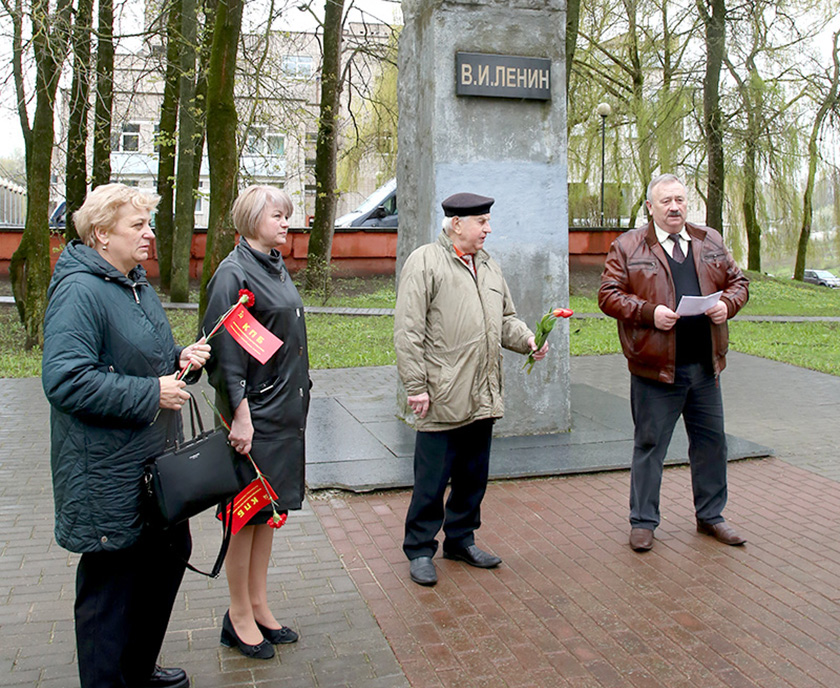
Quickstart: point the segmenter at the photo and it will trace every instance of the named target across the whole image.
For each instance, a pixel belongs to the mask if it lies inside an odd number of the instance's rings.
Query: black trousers
[[[722,401],[718,378],[702,364],[677,365],[673,385],[631,375],[631,406],[635,427],[633,456],[631,469],[630,526],[654,530],[660,523],[659,500],[664,461],[677,420],[682,414],[689,441],[689,458],[696,519],[712,524],[724,521],[722,513],[727,501],[727,454]]]
[[[75,614],[79,672],[82,688],[119,688],[142,684],[153,672],[192,546],[188,522],[164,531],[147,528],[137,543],[125,549],[108,552],[83,553],[77,570]]]
[[[438,547],[436,536],[442,527],[445,535],[444,550],[457,549],[474,544],[474,531],[480,527],[480,507],[487,486],[493,419],[484,419],[453,430],[417,433],[414,460],[414,488],[406,520],[403,549],[409,560],[424,556],[433,557]],[[451,478],[451,489],[444,509],[444,493]]]

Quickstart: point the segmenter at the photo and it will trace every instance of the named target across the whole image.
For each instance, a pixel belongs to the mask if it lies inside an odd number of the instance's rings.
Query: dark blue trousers
[[[673,385],[631,375],[631,407],[635,426],[633,459],[631,469],[630,526],[654,530],[660,523],[660,491],[664,461],[677,420],[682,414],[689,441],[689,457],[696,519],[711,524],[723,522],[722,512],[727,502],[727,449],[724,428],[723,407],[718,378],[701,363],[677,366]]]
[[[75,614],[79,672],[82,688],[121,688],[141,684],[150,677],[153,672],[191,549],[191,539],[187,522],[165,531],[146,529],[138,542],[130,547],[116,551],[83,553],[77,571]]]
[[[409,560],[424,556],[433,557],[438,547],[436,536],[442,527],[445,535],[444,550],[460,549],[474,544],[474,531],[480,527],[480,506],[487,487],[493,419],[484,419],[453,430],[437,432],[417,432],[414,460],[414,488],[406,520],[403,549]],[[451,489],[444,508],[444,492],[451,479]]]

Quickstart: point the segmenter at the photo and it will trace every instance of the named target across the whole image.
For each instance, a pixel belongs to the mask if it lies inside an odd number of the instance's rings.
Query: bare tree
[[[341,51],[343,27],[344,0],[326,0],[323,27],[323,61],[321,73],[321,98],[316,152],[315,175],[317,191],[315,206],[315,216],[309,243],[304,288],[312,290],[319,289],[327,291],[330,278],[330,264],[337,197],[336,193],[337,125],[342,84],[341,75]]]
[[[706,225],[723,232],[724,186],[725,177],[724,158],[724,129],[720,101],[720,76],[726,49],[726,0],[697,0],[698,10],[705,27],[706,58],[703,85],[703,127],[706,140],[707,162]]]
[[[200,296],[200,320],[206,307],[206,286],[221,261],[233,249],[235,234],[230,217],[230,209],[237,192],[238,164],[237,135],[238,119],[234,96],[236,60],[242,22],[243,0],[220,0],[216,14],[208,77],[207,124],[208,157],[211,189],[209,222]]]
[[[109,183],[111,174],[110,154],[111,150],[111,133],[113,101],[114,57],[113,32],[114,22],[113,0],[99,0],[99,9],[96,69],[97,76],[94,122],[92,177],[92,188]]]
[[[173,301],[186,303],[189,299],[189,265],[194,223],[195,197],[194,193],[195,173],[196,137],[199,133],[195,101],[198,15],[196,0],[182,0],[181,25],[181,45],[177,175],[176,183],[175,222],[173,234],[170,294]]]
[[[74,212],[83,204],[87,189],[87,148],[91,61],[91,43],[93,0],[78,0],[72,34],[73,74],[70,97],[68,124],[65,193],[66,206],[65,215],[65,239],[70,240],[78,237],[72,218]]]
[[[567,98],[568,96],[575,51],[578,35],[580,15],[581,0],[567,0],[566,7],[565,48],[565,69],[566,81],[565,85]]]
[[[174,192],[178,109],[180,82],[180,46],[181,0],[172,0],[166,11],[166,60],[163,97],[157,136],[158,156],[157,192],[161,198],[156,214],[156,246],[162,288],[168,292],[171,284],[172,244],[174,229]]]
[[[72,8],[71,0],[60,0],[53,9],[47,0],[33,0],[27,11],[20,0],[11,5],[7,0],[1,1],[13,24],[13,68],[18,114],[25,145],[27,180],[27,205],[25,225],[21,243],[11,258],[10,273],[15,302],[26,332],[25,347],[30,348],[43,343],[43,320],[47,301],[46,294],[50,276],[48,215],[49,209],[52,152],[54,139],[55,100],[61,69],[67,56]],[[23,25],[27,13],[31,22],[31,46],[35,72],[35,112],[30,125],[25,88]]]
[[[368,83],[359,84],[353,81],[348,81],[350,97],[350,132],[344,137],[350,142],[340,152],[337,171],[340,189],[347,189],[355,187],[365,160],[375,159],[379,167],[380,182],[396,176],[398,108],[397,95],[398,72],[397,68],[398,32],[394,31],[376,61],[380,68],[379,73],[374,76],[372,85]],[[359,97],[354,99],[354,93]]]
[[[813,216],[813,196],[819,152],[819,139],[820,133],[829,114],[837,111],[840,106],[838,98],[838,88],[840,88],[840,52],[838,52],[838,37],[840,33],[833,33],[832,56],[833,65],[828,80],[828,86],[820,103],[812,125],[808,145],[808,174],[803,199],[803,216],[796,256],[793,278],[799,280],[803,280]]]
[[[645,201],[645,189],[655,170],[670,171],[681,163],[681,150],[686,146],[679,127],[686,111],[685,103],[692,88],[691,74],[684,64],[694,19],[683,9],[673,19],[668,1],[622,0],[614,2],[609,0],[599,5],[584,5],[578,34],[580,44],[573,65],[569,116],[570,162],[573,177],[591,178],[598,170],[595,146],[600,150],[600,121],[596,125],[595,104],[602,100],[612,105],[611,136],[615,150],[611,157],[615,180],[611,192],[614,221],[618,221],[622,194],[627,190],[631,226]],[[596,217],[594,202],[584,181],[569,192],[577,211]]]

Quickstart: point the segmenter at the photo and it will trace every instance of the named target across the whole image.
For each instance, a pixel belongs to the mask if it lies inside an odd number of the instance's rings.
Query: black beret
[[[488,214],[495,201],[493,198],[483,196],[471,193],[457,193],[445,199],[442,203],[443,210],[446,217],[450,217],[457,216],[461,217]]]

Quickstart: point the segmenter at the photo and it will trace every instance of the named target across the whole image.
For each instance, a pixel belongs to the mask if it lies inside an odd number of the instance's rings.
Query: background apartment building
[[[252,183],[271,184],[285,189],[296,204],[291,226],[304,227],[314,210],[316,188],[314,174],[320,92],[321,38],[316,32],[272,32],[261,35],[244,34],[240,41],[237,81],[237,107],[239,119],[240,188]],[[111,180],[153,190],[157,185],[158,159],[156,140],[164,87],[165,47],[153,39],[134,52],[121,51],[115,55],[114,96],[112,127]],[[344,40],[343,60],[347,81],[342,91],[340,148],[345,149],[353,143],[360,118],[364,118],[364,101],[380,73],[393,30],[385,24],[347,24]],[[353,208],[390,177],[389,165],[378,155],[364,155],[358,163],[352,189],[341,192],[337,216]],[[195,214],[197,228],[207,227],[209,211],[209,172],[205,142],[203,152]],[[55,186],[58,196],[63,197],[66,130],[68,93],[64,92],[61,138],[55,154]]]

